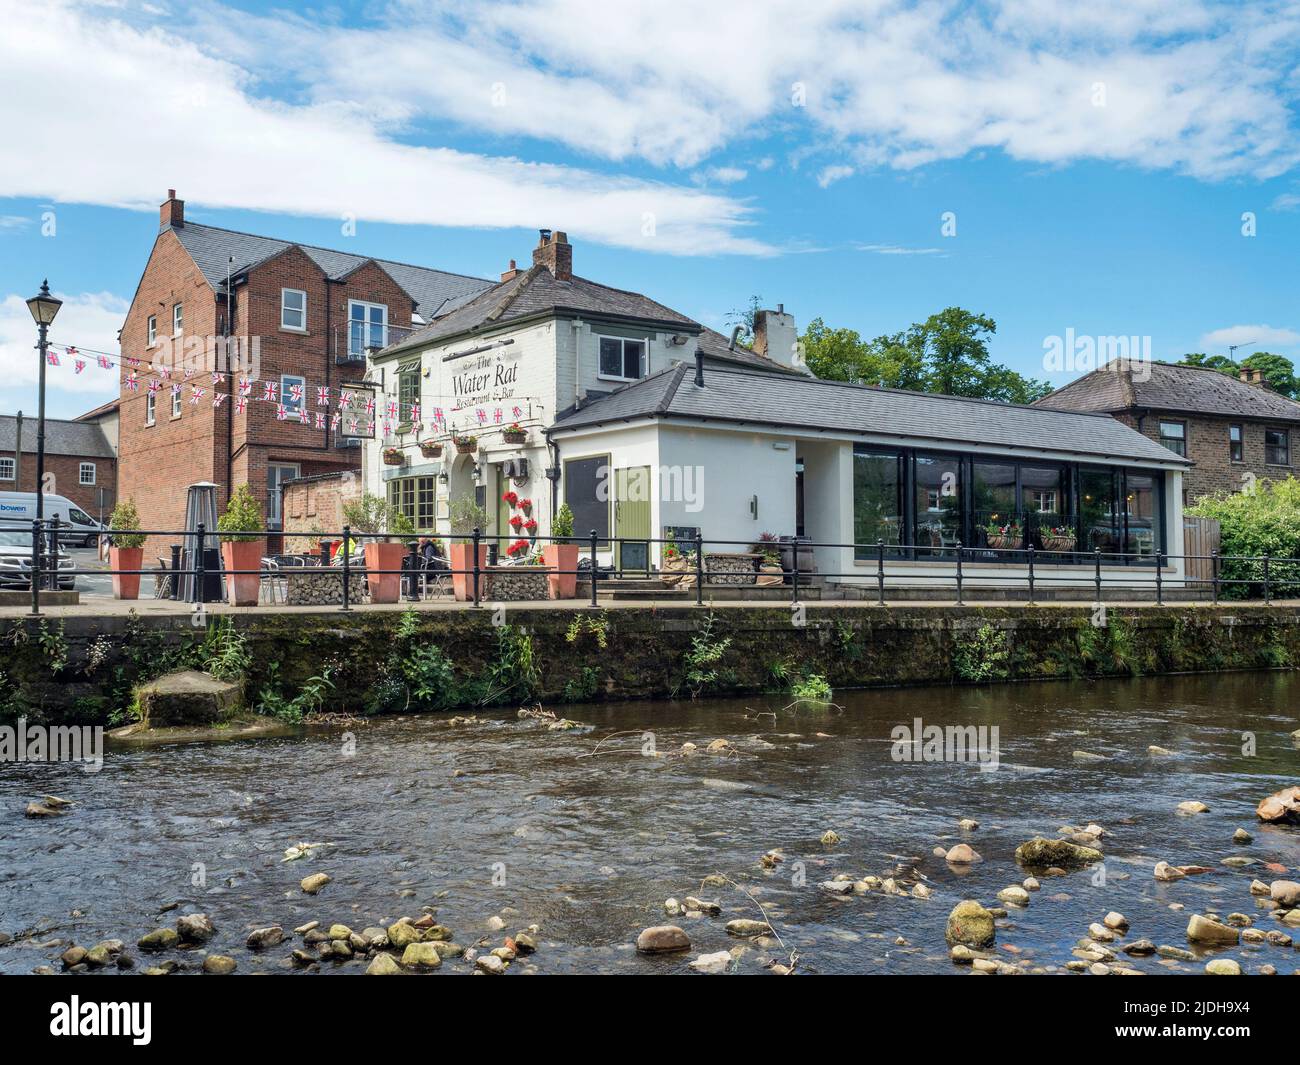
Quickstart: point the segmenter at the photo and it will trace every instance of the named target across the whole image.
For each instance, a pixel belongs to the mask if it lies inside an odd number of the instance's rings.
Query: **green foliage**
[[[953,667],[957,677],[968,682],[981,683],[1007,678],[1009,674],[1009,640],[1006,632],[986,623],[973,633],[961,633],[954,638]]]
[[[1221,595],[1225,598],[1261,598],[1263,594],[1263,554],[1270,555],[1270,588],[1272,596],[1290,598],[1300,594],[1300,539],[1300,481],[1289,476],[1286,480],[1258,483],[1252,492],[1205,496],[1186,510],[1188,514],[1217,519],[1221,528],[1220,556]]]
[[[530,634],[520,627],[508,624],[497,628],[498,654],[496,661],[488,666],[485,691],[478,701],[485,705],[515,701],[524,702],[534,697],[540,685],[540,668]]]
[[[379,678],[370,691],[366,708],[368,713],[389,713],[417,709],[438,710],[461,704],[464,698],[464,687],[456,678],[454,666],[438,646],[421,638],[419,614],[409,607],[400,617],[394,642]]]
[[[462,538],[471,536],[474,529],[485,530],[489,520],[486,510],[475,502],[471,495],[463,495],[453,500],[449,509],[449,516],[452,533]]]
[[[237,680],[245,675],[251,662],[251,657],[247,649],[245,638],[235,627],[233,619],[229,614],[210,623],[206,630],[204,640],[198,651],[200,668],[217,679],[229,681]]]
[[[57,674],[63,671],[68,662],[68,646],[64,633],[64,624],[61,619],[55,627],[50,627],[45,619],[41,619],[37,639],[43,655],[52,673]]]
[[[609,628],[609,620],[603,609],[600,614],[594,617],[587,614],[576,614],[566,633],[565,640],[571,644],[577,644],[584,634],[592,636],[598,648],[603,650],[607,647]]]
[[[113,532],[110,538],[111,545],[120,548],[141,548],[147,539],[144,534],[129,532],[142,528],[138,512],[132,500],[124,499],[117,502],[110,516],[109,527]]]
[[[573,536],[574,516],[571,509],[567,503],[562,503],[551,522],[551,533],[553,537],[562,538],[568,538]]]
[[[808,367],[818,378],[1015,403],[1030,403],[1050,392],[1047,383],[1027,378],[1005,366],[991,362],[987,340],[996,330],[996,322],[987,315],[976,314],[957,307],[950,307],[903,331],[866,341],[852,329],[830,329],[820,317],[811,321],[801,341]]]
[[[384,498],[365,492],[361,498],[345,503],[342,509],[343,517],[351,532],[376,536],[389,534],[398,535],[410,535],[414,533],[414,528],[409,519],[397,508],[393,506]]]
[[[279,662],[272,662],[269,667],[270,677],[260,692],[257,713],[271,716],[290,724],[299,724],[307,714],[315,712],[320,709],[328,692],[334,688],[332,678],[333,668],[327,665],[319,675],[312,676],[302,683],[293,697],[285,696],[282,682],[279,677]]]
[[[719,681],[720,675],[717,667],[732,642],[730,637],[715,640],[713,632],[716,617],[710,612],[698,633],[692,637],[691,647],[683,657],[684,675],[682,682],[673,691],[674,698],[683,686],[689,691],[691,698],[695,699]]]
[[[564,702],[581,702],[588,701],[599,691],[599,672],[595,667],[583,666],[577,677],[566,681],[563,693]]]
[[[265,529],[261,507],[254,497],[248,484],[244,483],[239,485],[230,497],[225,512],[218,517],[217,525],[223,542],[241,541],[246,542],[261,539],[257,534]],[[251,533],[249,535],[226,535],[237,532]]]
[[[1254,369],[1259,371],[1271,389],[1288,398],[1295,399],[1300,398],[1300,379],[1297,378],[1293,361],[1277,353],[1262,351],[1256,352],[1237,362],[1224,355],[1208,355],[1204,353],[1187,353],[1180,361],[1180,365],[1199,366],[1215,369],[1229,376],[1238,377],[1242,368]]]
[[[395,510],[390,523],[390,532],[394,535],[401,537],[409,537],[414,535],[416,531],[413,523],[409,517],[403,512]]]
[[[791,694],[798,699],[802,699],[829,702],[833,696],[833,690],[824,677],[819,674],[813,673],[802,676],[791,685]]]

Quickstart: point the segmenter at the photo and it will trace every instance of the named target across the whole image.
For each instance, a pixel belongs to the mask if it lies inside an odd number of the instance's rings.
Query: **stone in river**
[[[50,807],[44,804],[35,802],[31,802],[25,807],[25,816],[34,818],[45,817],[53,817],[62,815],[64,811]]]
[[[955,864],[972,864],[982,860],[981,856],[975,850],[965,843],[959,843],[947,851],[944,856],[946,861]]]
[[[836,894],[842,895],[851,893],[853,888],[853,881],[828,881],[820,883],[820,887],[824,890]]]
[[[300,887],[303,892],[311,895],[315,895],[326,885],[331,882],[332,878],[327,874],[322,872],[318,872],[302,879],[300,883]]]
[[[1242,828],[1238,828],[1234,832],[1232,839],[1239,844],[1248,844],[1253,842],[1253,836],[1248,832]]]
[[[1300,824],[1300,786],[1292,786],[1281,790],[1265,798],[1258,804],[1256,812],[1259,819],[1266,822],[1280,823],[1285,822]]]
[[[499,975],[505,972],[506,965],[499,957],[489,954],[475,958],[475,965],[478,970],[490,975]]]
[[[1134,956],[1143,956],[1155,953],[1156,948],[1152,941],[1144,938],[1125,945],[1122,949],[1125,953]]]
[[[1205,970],[1208,974],[1215,975],[1241,975],[1241,968],[1238,962],[1231,959],[1222,958],[1212,960],[1206,964]]]
[[[217,954],[210,954],[205,957],[203,965],[204,972],[211,974],[224,975],[235,971],[237,963],[233,957]]]
[[[178,944],[180,937],[176,931],[166,928],[158,928],[148,933],[137,941],[137,947],[143,951],[160,951],[170,949]]]
[[[531,934],[525,931],[521,931],[516,933],[514,937],[515,949],[518,954],[529,954],[534,953],[537,949],[537,941]]]
[[[438,968],[442,964],[442,959],[434,944],[430,943],[419,942],[410,944],[406,947],[401,960],[402,966],[407,968],[428,969]]]
[[[223,681],[196,670],[182,670],[165,675],[136,688],[135,693],[143,724],[148,728],[194,725],[215,725],[238,713],[243,707],[244,686],[242,681]]]
[[[1089,927],[1088,931],[1090,937],[1094,940],[1105,943],[1113,942],[1116,933],[1102,924],[1094,922]]]
[[[993,915],[975,900],[964,900],[956,905],[949,915],[945,932],[945,938],[950,945],[962,944],[970,947],[981,948],[992,945],[996,936]]]
[[[248,935],[246,943],[249,949],[261,950],[276,946],[284,940],[283,928],[278,925],[274,925],[256,929]]]
[[[65,969],[69,969],[84,962],[88,953],[87,949],[77,946],[73,946],[64,951],[60,958]]]
[[[823,845],[830,846],[834,846],[841,842],[841,836],[832,829],[829,829],[821,836],[820,841]]]
[[[1018,885],[1012,885],[1001,890],[997,893],[997,897],[1008,904],[1023,907],[1028,905],[1029,901],[1029,893],[1022,887]]]
[[[718,974],[725,973],[728,969],[732,960],[730,953],[725,950],[710,954],[702,954],[688,964],[690,968],[697,971],[710,974]]]
[[[979,822],[970,818],[964,818],[959,821],[958,826],[962,831],[973,831],[979,829]]]
[[[401,968],[391,954],[382,952],[377,954],[366,970],[366,975],[402,975]]]
[[[191,914],[178,917],[176,925],[181,942],[188,944],[202,944],[212,938],[216,931],[214,924],[206,914]]]
[[[700,899],[693,896],[687,896],[685,899],[685,904],[687,908],[693,911],[698,911],[710,916],[717,916],[721,914],[721,907],[720,903],[713,901]]]
[[[770,934],[772,930],[768,922],[749,919],[735,919],[725,924],[725,931],[730,934],[743,937]]]
[[[1195,913],[1190,919],[1186,934],[1189,941],[1219,945],[1237,945],[1241,935],[1237,929]]]
[[[1109,760],[1109,756],[1078,750],[1072,752],[1072,756],[1076,761],[1095,762]]]
[[[1107,928],[1123,932],[1129,928],[1129,920],[1121,914],[1115,911],[1110,911],[1103,920],[1103,923]]]
[[[388,927],[387,932],[389,944],[395,949],[403,949],[411,943],[419,941],[422,936],[421,930],[417,928],[408,920],[396,922]]]
[[[1104,855],[1094,848],[1080,845],[1065,840],[1036,837],[1018,847],[1015,853],[1016,861],[1022,865],[1032,867],[1058,867],[1064,869],[1078,868],[1091,862],[1102,860]]]
[[[1269,897],[1283,907],[1289,909],[1300,906],[1300,883],[1292,881],[1285,881],[1279,880],[1272,883],[1269,889]]]
[[[1150,745],[1147,749],[1148,754],[1159,756],[1171,755],[1175,752],[1157,745]]]
[[[1179,803],[1177,807],[1178,812],[1184,814],[1195,814],[1209,812],[1209,807],[1201,801],[1190,800]]]
[[[1170,866],[1166,861],[1159,861],[1154,868],[1154,878],[1159,881],[1171,882],[1182,879],[1187,875],[1176,867]]]
[[[1156,952],[1159,956],[1170,959],[1194,962],[1197,958],[1195,954],[1185,949],[1169,945],[1162,945],[1157,948]]]
[[[663,925],[646,928],[638,936],[636,942],[636,950],[641,953],[651,954],[690,950],[690,941],[686,934],[680,927],[672,925]]]

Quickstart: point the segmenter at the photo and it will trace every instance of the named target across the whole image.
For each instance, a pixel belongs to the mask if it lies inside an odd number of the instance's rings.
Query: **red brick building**
[[[218,507],[223,508],[234,486],[249,483],[272,529],[280,526],[278,486],[283,480],[359,468],[359,441],[315,421],[315,390],[363,379],[366,348],[381,347],[481,291],[489,283],[475,278],[187,222],[183,203],[172,190],[161,208],[159,231],[120,335],[122,357],[119,442],[119,496],[134,500],[145,528],[179,528],[184,522],[187,485],[208,480],[218,485]],[[267,381],[287,400],[296,383],[313,421],[301,424],[291,403],[286,420],[278,417],[278,403],[258,400]],[[238,380],[245,376],[258,382],[243,412],[237,410]],[[164,381],[155,369],[160,365],[172,370]]]
[[[96,520],[107,519],[115,500],[117,481],[116,460],[112,444],[103,426],[96,421],[54,419],[46,417],[45,470],[47,477],[53,476],[51,491],[70,500]],[[24,417],[21,426],[21,450],[17,445],[19,425],[17,417],[0,415],[0,492],[36,492],[37,440],[37,419],[31,416]]]
[[[1211,493],[1243,491],[1257,481],[1283,479],[1296,474],[1296,447],[1300,446],[1300,405],[1270,389],[1258,370],[1242,369],[1238,378],[1211,368],[1152,362],[1116,361],[1093,371],[1039,400],[1035,405],[1059,410],[1105,412],[1196,464],[1182,475],[1185,504]]]

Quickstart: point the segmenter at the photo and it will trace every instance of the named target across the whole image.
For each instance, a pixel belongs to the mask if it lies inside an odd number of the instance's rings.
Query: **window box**
[[[422,455],[427,458],[440,458],[443,452],[444,446],[441,442],[427,441],[429,442],[421,442],[419,445]]]

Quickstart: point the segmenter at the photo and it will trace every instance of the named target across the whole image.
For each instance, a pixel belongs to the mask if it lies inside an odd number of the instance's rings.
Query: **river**
[[[967,896],[994,907],[996,891],[1024,879],[1012,852],[1032,835],[1056,836],[1063,825],[1104,827],[1105,883],[1094,868],[1051,878],[999,923],[997,957],[1028,971],[1062,971],[1089,924],[1116,910],[1131,921],[1130,935],[1185,948],[1190,912],[1249,913],[1261,929],[1279,927],[1248,893],[1251,879],[1276,880],[1280,873],[1221,865],[1228,856],[1300,867],[1300,829],[1259,825],[1252,811],[1262,796],[1300,781],[1300,754],[1289,734],[1299,725],[1300,677],[1270,673],[838,693],[841,709],[783,709],[783,697],[573,706],[564,711],[587,728],[564,732],[496,710],[457,725],[444,714],[380,719],[282,738],[199,744],[110,748],[98,774],[66,764],[9,764],[0,769],[0,930],[17,939],[0,950],[0,972],[53,965],[66,945],[120,937],[133,955],[136,938],[186,912],[207,912],[219,930],[209,949],[237,958],[240,972],[288,970],[291,942],[257,955],[243,947],[250,928],[340,922],[359,930],[433,907],[459,944],[494,946],[515,929],[538,924],[539,949],[509,972],[684,972],[695,955],[742,947],[734,969],[755,972],[797,950],[799,970],[810,973],[967,973],[949,960],[943,926],[954,903]],[[895,759],[890,730],[918,719],[926,724],[998,727],[997,770],[966,761],[906,762]],[[721,902],[721,917],[674,917],[693,941],[689,954],[641,956],[632,947],[641,928],[666,922],[663,900],[691,894]],[[840,873],[883,876],[910,857],[931,898],[832,894],[819,885]],[[1250,973],[1268,962],[1286,974],[1300,967],[1295,948],[1245,945],[1227,951]],[[755,900],[764,905],[781,941],[740,942],[723,931],[727,919],[760,916]],[[49,792],[79,803],[63,818],[26,819],[23,806]],[[1213,869],[1174,883],[1158,883],[1150,871],[1160,859]],[[964,840],[985,860],[960,870],[932,853]],[[1197,972],[1204,964],[1150,957],[1127,962],[1147,972]],[[300,841],[331,843],[309,859],[282,862],[284,849]],[[334,878],[318,896],[303,895],[299,880],[317,871]],[[325,962],[311,972],[359,972],[366,961]],[[710,873],[722,873],[750,891],[700,885]],[[183,970],[197,970],[200,953],[173,951]],[[1178,814],[1183,800],[1201,800],[1209,813]],[[774,847],[785,861],[765,870],[758,859]],[[472,971],[460,958],[442,966],[441,974]],[[1254,834],[1252,845],[1233,843],[1237,827]],[[730,741],[724,753],[703,750],[717,737]],[[836,846],[819,842],[828,828],[843,837]]]

